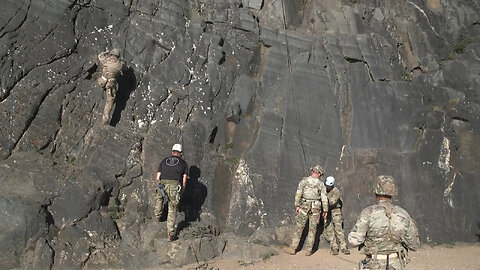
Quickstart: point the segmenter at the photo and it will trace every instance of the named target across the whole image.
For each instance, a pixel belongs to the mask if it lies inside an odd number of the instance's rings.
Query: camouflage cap
[[[114,55],[118,57],[120,56],[120,52],[119,49],[114,48],[114,50],[113,48],[110,52],[111,55]]]
[[[391,196],[396,196],[398,192],[397,193],[397,188],[395,184],[395,180],[394,180],[393,176],[385,175],[382,175],[378,176],[374,185],[373,186],[373,192],[378,195]]]
[[[312,166],[309,171],[311,172],[314,171],[320,173],[322,176],[324,173],[324,172],[323,168],[319,165],[318,164],[313,166]]]

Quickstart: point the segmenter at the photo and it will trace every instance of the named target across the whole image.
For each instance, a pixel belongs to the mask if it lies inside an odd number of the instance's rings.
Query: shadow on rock
[[[126,108],[126,104],[129,98],[130,98],[130,94],[134,91],[137,85],[137,82],[135,74],[132,68],[130,66],[128,69],[124,70],[122,75],[117,78],[118,86],[118,90],[117,95],[115,99],[115,105],[111,120],[110,122],[112,126],[116,126],[120,120],[121,116],[121,112]]]
[[[198,181],[201,176],[201,170],[196,166],[190,166],[189,173],[189,179],[187,182],[187,186],[184,195],[181,200],[179,207],[179,211],[185,213],[185,219],[179,223],[178,228],[179,231],[188,226],[191,222],[200,220],[201,209],[207,195],[207,189],[205,185]]]

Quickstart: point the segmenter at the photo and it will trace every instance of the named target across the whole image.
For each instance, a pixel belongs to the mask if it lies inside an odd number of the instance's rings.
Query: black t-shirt
[[[161,179],[164,179],[177,180],[182,183],[183,176],[184,174],[188,174],[188,167],[187,162],[180,158],[175,156],[171,156],[166,158],[160,163],[158,170],[161,174]]]

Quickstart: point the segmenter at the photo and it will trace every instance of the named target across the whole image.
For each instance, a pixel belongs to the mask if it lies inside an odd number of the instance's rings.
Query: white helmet
[[[182,145],[180,144],[174,144],[172,148],[172,151],[182,152]]]
[[[325,181],[325,185],[331,187],[333,187],[335,182],[335,178],[332,176],[328,176]]]

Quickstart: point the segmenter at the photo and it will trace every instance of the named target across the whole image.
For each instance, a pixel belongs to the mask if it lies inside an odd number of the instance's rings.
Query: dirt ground
[[[329,249],[319,249],[311,256],[305,256],[305,252],[301,251],[295,255],[289,255],[283,252],[280,248],[277,248],[278,255],[272,256],[259,262],[246,262],[241,260],[229,259],[218,259],[205,263],[202,268],[197,264],[183,267],[182,270],[199,269],[245,269],[284,270],[294,269],[299,270],[303,269],[330,270],[358,269],[358,262],[364,257],[356,249],[352,249],[352,255],[342,255],[334,256],[329,254]],[[409,256],[411,261],[404,269],[409,270],[480,270],[480,244],[457,244],[453,245],[443,245],[435,246],[423,245],[417,252],[410,252]]]

